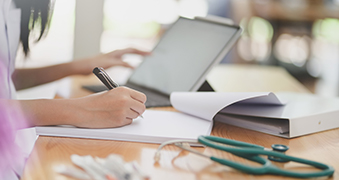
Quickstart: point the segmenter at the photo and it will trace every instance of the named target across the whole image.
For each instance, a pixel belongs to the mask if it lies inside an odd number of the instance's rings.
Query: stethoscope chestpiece
[[[282,153],[285,153],[289,148],[288,146],[280,144],[272,144],[271,146],[273,150],[274,151]],[[279,162],[287,162],[290,160],[286,160],[282,158],[272,156],[268,156],[268,159],[272,161]]]

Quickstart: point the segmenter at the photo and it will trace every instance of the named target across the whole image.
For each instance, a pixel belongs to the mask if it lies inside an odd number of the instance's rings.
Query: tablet
[[[241,28],[223,21],[224,19],[199,18],[191,19],[180,17],[162,36],[152,51],[151,55],[145,57],[143,61],[134,71],[126,83],[127,86],[145,93],[148,99],[146,103],[146,107],[163,106],[170,106],[169,95],[175,91],[197,91],[205,81],[206,76],[213,66],[219,63],[226,55],[240,36],[241,32]]]

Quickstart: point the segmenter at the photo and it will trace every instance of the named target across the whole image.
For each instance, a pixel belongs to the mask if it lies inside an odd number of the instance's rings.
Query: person
[[[92,73],[93,68],[97,66],[107,68],[114,66],[122,66],[132,68],[130,65],[122,61],[123,54],[132,53],[142,55],[147,55],[150,53],[131,48],[113,51],[109,53],[95,56],[76,61],[46,67],[29,69],[15,69],[15,60],[19,45],[21,45],[25,56],[29,56],[29,42],[33,40],[31,34],[34,29],[40,30],[38,40],[45,36],[48,29],[51,15],[51,4],[50,0],[0,0],[0,109],[0,179],[12,180],[20,179],[27,157],[15,142],[15,131],[21,128],[42,125],[71,125],[79,127],[92,128],[104,128],[124,126],[129,124],[145,111],[145,106],[146,96],[142,93],[126,87],[119,87],[109,91],[103,92],[80,98],[68,99],[53,99],[19,100],[15,100],[15,91],[35,86],[57,80],[70,75],[86,75]]]
[[[5,75],[2,77],[5,83],[2,85],[3,97],[0,97],[0,103],[10,105],[19,102],[23,113],[27,120],[28,126],[47,125],[71,125],[79,127],[94,128],[103,128],[123,126],[132,123],[132,120],[142,114],[145,110],[145,106],[146,96],[142,93],[126,87],[119,87],[109,91],[95,94],[85,97],[73,99],[49,99],[27,100],[23,101],[15,100],[15,91],[22,89],[27,88],[57,80],[67,76],[79,74],[84,75],[90,74],[93,68],[97,66],[107,68],[114,66],[122,66],[131,68],[131,66],[122,60],[122,56],[127,53],[132,53],[142,55],[147,55],[150,53],[131,48],[121,50],[117,50],[106,54],[102,54],[81,60],[41,68],[25,69],[15,69],[14,64],[16,52],[20,43],[26,56],[29,55],[29,50],[30,34],[33,29],[39,28],[40,34],[37,41],[44,37],[48,29],[49,21],[51,15],[49,7],[51,6],[50,0],[0,0],[0,61],[7,67]]]

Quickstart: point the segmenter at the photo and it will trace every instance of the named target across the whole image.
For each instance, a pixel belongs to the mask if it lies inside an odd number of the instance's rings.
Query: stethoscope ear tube
[[[303,178],[307,178],[328,176],[332,176],[334,172],[334,168],[325,164],[309,160],[286,155],[284,153],[264,150],[264,147],[260,146],[239,141],[232,140],[213,136],[199,136],[198,141],[206,146],[225,151],[233,154],[237,156],[242,157],[251,161],[257,162],[263,165],[262,167],[255,167],[249,166],[228,160],[215,157],[211,156],[210,159],[219,163],[233,168],[247,173],[259,175],[262,174],[267,174],[287,176],[292,177]],[[276,167],[269,160],[264,158],[258,155],[263,155],[272,156],[288,161],[292,161],[303,164],[309,165],[322,170],[323,171],[309,172],[304,172],[290,171]],[[219,143],[235,146],[235,147],[226,146],[218,144]]]

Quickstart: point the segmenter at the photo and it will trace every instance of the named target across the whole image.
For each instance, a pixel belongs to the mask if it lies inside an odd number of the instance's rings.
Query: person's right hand
[[[73,112],[78,114],[81,117],[72,124],[78,127],[95,128],[104,128],[124,126],[124,125],[131,124],[133,120],[139,116],[144,112],[146,108],[144,104],[146,101],[146,95],[142,93],[126,87],[119,87],[105,92],[99,93],[82,98],[78,99],[78,106],[81,110],[78,112]]]
[[[126,54],[135,54],[145,56],[149,55],[152,53],[146,51],[142,51],[134,48],[128,48],[126,49],[117,50],[104,54],[100,54],[96,56],[87,58],[81,60],[73,61],[70,63],[72,67],[76,67],[74,69],[74,74],[88,75],[91,74],[94,67],[101,67],[105,69],[115,66],[121,66],[134,69],[134,67],[128,63],[123,61],[122,57]]]

